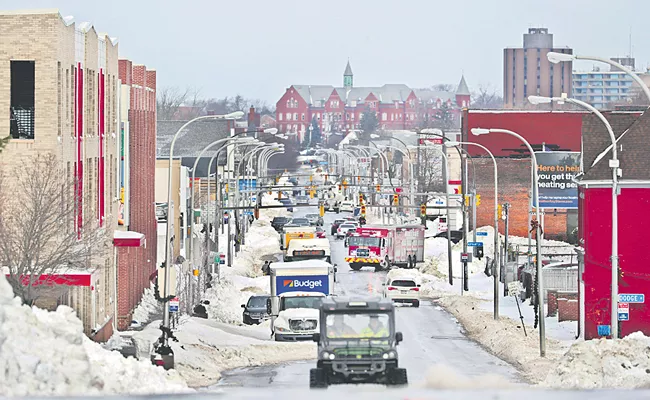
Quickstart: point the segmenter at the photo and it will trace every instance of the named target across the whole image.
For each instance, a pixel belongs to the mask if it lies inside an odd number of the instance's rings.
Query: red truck
[[[421,225],[406,225],[388,226],[378,225],[360,227],[347,238],[345,244],[348,249],[348,255],[346,259],[352,270],[358,271],[364,266],[373,266],[375,271],[388,270],[392,266],[414,268],[417,262],[424,262],[424,236],[425,228]]]

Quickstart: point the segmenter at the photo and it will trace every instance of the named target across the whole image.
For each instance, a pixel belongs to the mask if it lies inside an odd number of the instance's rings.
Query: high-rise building
[[[612,65],[609,71],[603,71],[598,67],[594,67],[592,71],[577,71],[573,72],[573,97],[588,103],[599,109],[608,108],[616,104],[625,104],[631,96],[636,95],[637,91],[631,90],[634,82],[632,78],[622,71]],[[630,57],[624,58],[613,58],[611,59],[633,70],[635,69],[635,59]]]
[[[559,96],[563,93],[572,93],[572,62],[565,62],[554,64],[549,62],[546,56],[548,52],[555,52],[572,54],[572,48],[554,48],[553,35],[548,33],[548,28],[530,28],[524,36],[522,48],[504,48],[504,107],[509,108],[520,108],[528,106],[527,97],[531,95],[548,96]]]

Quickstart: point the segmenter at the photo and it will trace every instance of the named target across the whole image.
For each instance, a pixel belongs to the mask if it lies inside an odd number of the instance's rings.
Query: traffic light
[[[340,183],[338,186],[338,190],[341,191],[342,190],[342,186]]]
[[[469,205],[469,199],[470,199],[469,195],[465,195],[465,206],[468,207]]]
[[[330,179],[328,179],[328,174],[325,174],[325,180],[326,182]]]
[[[225,189],[226,193],[229,193],[229,187],[227,182],[225,185]]]
[[[381,187],[378,183],[376,186],[376,191],[379,192],[381,191]]]
[[[278,200],[282,198],[282,192],[280,191],[278,191]]]
[[[399,203],[399,196],[396,194],[394,194],[393,197],[393,203],[394,205],[398,205]]]
[[[422,203],[420,207],[421,215],[422,216],[426,216],[427,207],[426,203]]]
[[[319,207],[319,213],[322,218],[325,214],[324,204],[322,202]]]
[[[365,216],[366,214],[366,206],[364,205],[362,206],[361,207],[361,215]]]
[[[257,207],[255,207],[254,212],[254,216],[256,220],[259,219],[259,208]]]
[[[362,193],[359,193],[359,204],[362,205],[364,204],[364,197]]]
[[[311,182],[313,182],[313,175],[310,175],[309,180]]]
[[[498,218],[503,218],[503,208],[501,204],[499,204],[497,208],[497,214]]]
[[[481,202],[481,196],[480,194],[476,194],[476,206],[480,206]]]
[[[474,254],[472,254],[480,260],[484,255],[484,249],[482,244],[479,246],[475,246],[474,249]]]

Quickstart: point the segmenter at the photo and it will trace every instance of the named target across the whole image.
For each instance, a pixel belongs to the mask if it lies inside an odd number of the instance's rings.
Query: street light
[[[472,128],[471,133],[476,136],[492,133],[504,133],[515,137],[524,143],[531,155],[531,167],[533,170],[533,180],[531,183],[531,188],[534,195],[536,205],[535,210],[537,222],[536,225],[536,264],[537,282],[538,290],[537,294],[538,300],[540,347],[540,356],[545,357],[546,350],[545,341],[545,323],[543,289],[543,279],[542,270],[541,249],[542,235],[541,226],[540,209],[538,188],[538,181],[537,162],[535,154],[530,144],[527,140],[517,133],[506,129],[495,129]]]
[[[171,221],[175,221],[174,212],[172,205],[172,170],[173,154],[175,143],[183,130],[192,123],[200,120],[209,119],[239,119],[244,116],[244,112],[238,111],[224,115],[210,115],[197,117],[187,122],[180,127],[173,137],[170,146],[168,170],[168,185],[167,189],[168,195],[167,201],[168,209],[168,220],[166,228],[165,255],[165,263],[163,297],[163,320],[162,335],[160,345],[156,350],[158,354],[171,357],[173,362],[173,352],[168,342],[169,338],[169,314],[168,299],[170,291],[169,285],[171,264],[170,243],[171,237]]]
[[[499,319],[499,292],[498,288],[499,280],[499,233],[498,222],[499,218],[498,213],[498,174],[497,163],[491,151],[481,144],[470,142],[464,142],[448,141],[443,143],[446,147],[450,147],[464,145],[471,145],[479,147],[488,153],[492,160],[494,165],[494,231],[495,229],[494,237],[494,265],[495,265],[493,274],[494,282],[494,320]],[[473,230],[476,232],[476,225]]]
[[[592,56],[585,56],[565,53],[549,52],[547,55],[547,59],[552,63],[556,64],[562,62],[569,62],[577,60],[585,60],[601,62],[611,65],[621,70],[631,77],[641,88],[650,102],[650,89],[636,73],[625,66],[615,61],[604,58]]]
[[[621,172],[617,155],[616,137],[610,124],[603,114],[594,107],[587,103],[576,99],[564,97],[553,97],[529,96],[528,100],[532,104],[542,104],[556,102],[560,103],[565,102],[575,104],[592,112],[602,121],[606,128],[612,142],[612,158],[609,162],[609,165],[612,170],[612,248],[611,258],[612,270],[611,295],[611,335],[613,340],[618,339],[618,281],[619,277],[618,232],[618,206],[617,202],[618,192],[618,177]],[[607,150],[592,163],[592,168],[608,151]]]

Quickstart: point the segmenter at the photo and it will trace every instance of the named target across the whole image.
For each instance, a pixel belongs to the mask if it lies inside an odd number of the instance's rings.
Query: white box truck
[[[331,252],[329,239],[323,238],[307,238],[303,239],[295,238],[290,241],[284,257],[285,262],[293,261],[312,260],[322,260],[327,262],[331,262]]]
[[[318,332],[319,306],[323,298],[332,294],[334,290],[334,276],[335,268],[330,264],[321,260],[308,260],[286,263],[271,263],[270,268],[270,277],[271,297],[267,303],[267,307],[272,319],[272,333],[277,341],[291,341],[312,340],[314,334]]]

